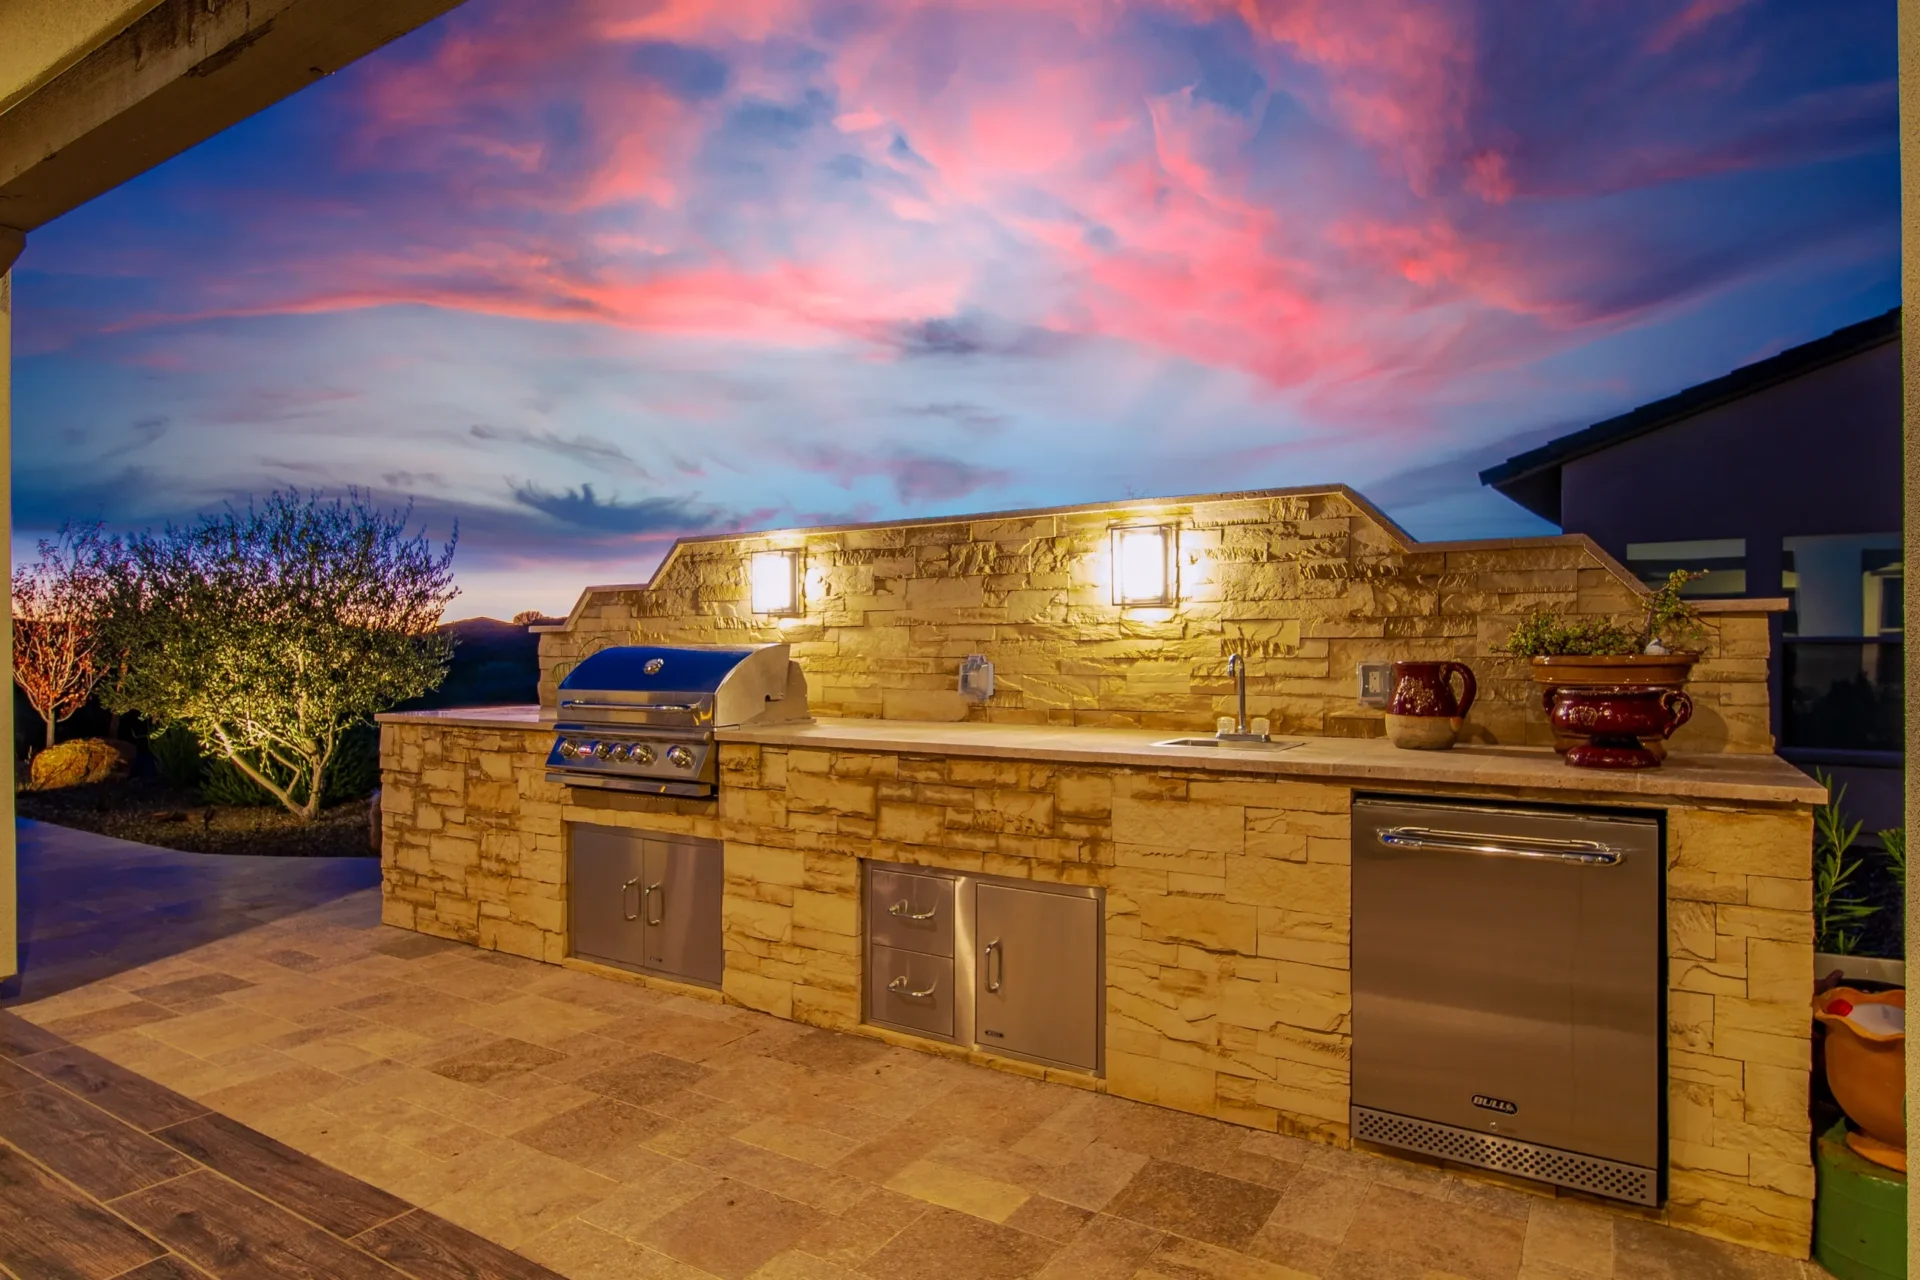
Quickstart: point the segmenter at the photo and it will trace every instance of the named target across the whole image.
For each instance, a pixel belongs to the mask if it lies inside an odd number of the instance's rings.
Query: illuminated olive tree
[[[57,724],[83,706],[110,667],[110,654],[102,636],[103,609],[112,573],[114,543],[102,535],[98,525],[64,526],[56,539],[39,541],[37,563],[15,566],[10,577],[14,679],[45,723],[47,747],[55,745]]]
[[[126,675],[102,696],[112,710],[137,711],[157,725],[181,724],[296,816],[310,821],[320,809],[325,773],[347,731],[380,710],[436,687],[446,673],[452,642],[436,628],[455,591],[450,575],[455,540],[436,550],[423,532],[407,533],[411,510],[382,511],[356,492],[335,501],[290,491],[180,527],[125,539],[107,610],[109,640],[124,656]]]

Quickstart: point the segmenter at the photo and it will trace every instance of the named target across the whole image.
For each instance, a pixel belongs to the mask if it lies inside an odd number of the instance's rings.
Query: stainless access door
[[[645,966],[645,952],[642,907],[644,875],[642,845],[630,831],[577,823],[572,828],[568,900],[570,951],[578,956],[631,967]]]
[[[975,958],[975,1036],[982,1048],[1089,1071],[1100,1070],[1102,938],[1101,901],[1097,896],[976,882],[972,932]]]
[[[1653,816],[1362,799],[1353,807],[1353,1096],[1355,1135],[1631,1199],[1653,1201],[1661,1155],[1661,833]],[[1631,1169],[1567,1159],[1555,1152],[1592,1157]],[[1499,1141],[1466,1141],[1476,1133]]]
[[[647,838],[643,842],[642,912],[645,925],[645,967],[709,985],[720,985],[725,970],[722,932],[723,850],[718,840]]]

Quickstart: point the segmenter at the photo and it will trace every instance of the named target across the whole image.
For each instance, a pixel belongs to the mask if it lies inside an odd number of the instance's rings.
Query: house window
[[[1782,746],[1891,753],[1902,751],[1904,740],[1903,550],[1900,533],[1790,537],[1783,541],[1783,589],[1791,604],[1783,620],[1782,661]]]
[[[1903,558],[1901,533],[1795,537],[1783,540],[1783,589],[1790,602],[1782,630],[1790,636],[1899,638],[1903,632]]]
[[[1690,597],[1705,598],[1740,597],[1747,593],[1745,540],[1737,538],[1628,544],[1626,567],[1651,588],[1663,585],[1674,570],[1684,570],[1702,575],[1688,583],[1682,594]]]

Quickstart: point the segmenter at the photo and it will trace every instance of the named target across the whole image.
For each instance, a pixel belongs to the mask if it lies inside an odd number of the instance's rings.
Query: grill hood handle
[[[559,707],[613,710],[633,710],[679,712],[691,712],[697,709],[695,705],[686,703],[674,704],[632,703],[582,699],[562,699],[559,703]]]

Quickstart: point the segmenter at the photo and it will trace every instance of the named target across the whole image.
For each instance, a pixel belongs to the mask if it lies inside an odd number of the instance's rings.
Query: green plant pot
[[[1903,1280],[1906,1276],[1907,1176],[1862,1159],[1845,1145],[1846,1127],[1843,1120],[1818,1139],[1816,1156],[1817,1192],[1814,1217],[1813,1259],[1839,1280]]]

